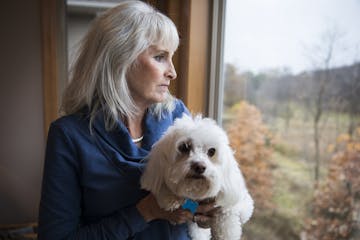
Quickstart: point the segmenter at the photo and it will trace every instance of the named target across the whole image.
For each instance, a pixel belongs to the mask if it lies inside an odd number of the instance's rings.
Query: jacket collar
[[[124,157],[128,159],[128,160],[137,161],[146,157],[151,149],[152,145],[159,139],[166,130],[172,123],[172,119],[168,116],[164,116],[163,118],[159,119],[149,112],[146,113],[144,121],[144,137],[142,143],[142,147],[140,148],[132,142],[131,136],[128,130],[122,121],[117,121],[115,127],[110,130],[106,130],[105,125],[104,115],[102,111],[100,111],[95,118],[93,125],[95,137],[100,137],[101,140],[105,141]]]

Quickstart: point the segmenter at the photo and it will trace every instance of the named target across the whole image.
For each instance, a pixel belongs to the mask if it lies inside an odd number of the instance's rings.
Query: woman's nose
[[[172,80],[176,79],[177,75],[176,71],[172,62],[170,62],[168,71],[166,73],[166,77],[170,79],[171,80]]]

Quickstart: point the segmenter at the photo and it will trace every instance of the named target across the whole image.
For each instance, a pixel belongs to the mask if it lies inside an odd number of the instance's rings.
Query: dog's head
[[[226,134],[212,119],[196,116],[195,118],[185,115],[181,118],[176,120],[173,126],[169,127],[162,138],[154,145],[149,157],[149,161],[141,180],[142,187],[152,192],[157,196],[160,194],[162,187],[167,187],[175,196],[197,200],[215,197],[226,192],[234,192],[233,198],[237,198],[235,194],[240,186],[237,184],[242,182],[242,177],[235,160]]]

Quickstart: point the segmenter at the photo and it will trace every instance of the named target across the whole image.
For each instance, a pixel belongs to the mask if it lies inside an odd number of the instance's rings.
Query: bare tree
[[[325,106],[326,105],[325,98],[329,90],[331,78],[331,70],[332,62],[334,59],[335,49],[342,35],[337,28],[332,28],[325,31],[321,39],[320,43],[314,46],[309,56],[311,61],[312,61],[315,69],[316,69],[313,74],[313,84],[311,90],[305,98],[305,102],[312,117],[313,121],[313,132],[314,130],[313,138],[315,151],[314,158],[315,163],[314,168],[315,180],[317,183],[319,179],[320,161],[321,157],[320,154],[320,150],[321,130],[320,123],[324,114]]]
[[[224,102],[225,106],[229,108],[235,104],[236,103],[241,101],[242,100],[246,100],[246,83],[245,85],[246,80],[240,73],[239,75],[239,71],[236,66],[230,63],[228,63],[225,67],[225,81],[224,90],[226,94],[224,96]]]
[[[346,90],[347,96],[348,110],[350,117],[350,119],[348,129],[348,134],[352,136],[358,123],[357,121],[360,111],[359,103],[360,97],[360,68],[359,49],[360,45],[358,45],[356,49],[354,64],[352,69],[351,70],[348,86],[347,92]]]

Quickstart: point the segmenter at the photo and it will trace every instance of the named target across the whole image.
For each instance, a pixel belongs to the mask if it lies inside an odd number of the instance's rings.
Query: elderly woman
[[[171,58],[179,45],[179,39],[176,27],[170,19],[145,3],[138,1],[124,2],[100,15],[93,23],[83,41],[71,73],[71,80],[63,95],[62,104],[63,116],[51,124],[47,143],[39,217],[39,239],[53,240],[60,239],[145,239],[178,240],[189,239],[185,222],[193,220],[193,216],[189,211],[181,209],[170,212],[160,209],[153,195],[140,189],[139,180],[145,163],[144,159],[153,145],[167,128],[179,117],[188,111],[182,102],[170,95],[168,88],[171,81],[177,77]],[[212,204],[206,203],[198,207],[199,224],[211,220]]]

